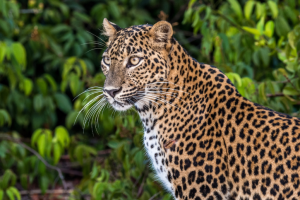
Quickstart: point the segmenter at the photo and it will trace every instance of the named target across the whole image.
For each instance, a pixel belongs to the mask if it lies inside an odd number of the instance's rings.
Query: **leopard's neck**
[[[168,61],[169,71],[167,79],[162,80],[162,82],[169,82],[160,87],[165,88],[170,88],[168,89],[162,89],[162,93],[158,96],[161,97],[155,102],[152,97],[151,101],[143,101],[142,106],[136,107],[139,114],[143,123],[145,130],[149,129],[153,129],[158,119],[165,117],[175,111],[182,110],[179,108],[185,108],[189,107],[200,106],[196,104],[210,92],[208,91],[203,91],[201,96],[199,95],[195,95],[195,90],[200,89],[200,85],[198,86],[197,84],[206,84],[206,80],[200,80],[200,76],[204,73],[209,75],[209,69],[204,69],[199,62],[198,62],[188,54],[184,48],[175,40],[173,40],[173,45],[171,50],[168,56]],[[195,80],[195,76],[199,75],[199,80]]]

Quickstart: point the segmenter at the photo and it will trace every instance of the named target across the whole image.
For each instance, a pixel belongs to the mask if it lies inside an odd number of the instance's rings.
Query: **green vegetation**
[[[167,19],[174,27],[176,39],[200,62],[212,64],[221,69],[234,83],[242,95],[258,103],[278,111],[299,117],[300,97],[300,0],[255,1],[237,0],[191,1],[187,4],[183,1],[136,0],[100,1],[84,0],[80,1],[40,0],[1,0],[0,5],[0,199],[18,199],[29,197],[33,199],[43,196],[53,199],[64,197],[71,199],[112,199],[167,200],[171,198],[156,180],[155,176],[146,158],[142,143],[143,130],[137,115],[133,110],[122,115],[107,107],[101,114],[95,109],[93,117],[87,117],[95,107],[86,103],[101,94],[98,86],[103,86],[104,78],[99,66],[106,38],[101,35],[101,24],[104,17],[124,28],[133,25],[148,23],[152,24],[161,19]],[[82,94],[89,87],[95,87]],[[87,105],[80,115],[77,114]]]

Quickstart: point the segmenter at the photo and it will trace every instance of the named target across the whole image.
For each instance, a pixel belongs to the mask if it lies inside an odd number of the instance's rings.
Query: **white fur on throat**
[[[156,178],[161,182],[163,187],[175,197],[174,191],[171,184],[168,179],[168,172],[165,164],[163,166],[162,162],[166,163],[165,162],[165,161],[163,153],[163,148],[160,144],[157,131],[155,128],[151,131],[152,124],[153,126],[152,121],[153,122],[151,118],[150,113],[145,113],[141,114],[140,112],[140,116],[142,120],[144,128],[144,147],[151,162],[151,165],[153,169],[156,174]]]

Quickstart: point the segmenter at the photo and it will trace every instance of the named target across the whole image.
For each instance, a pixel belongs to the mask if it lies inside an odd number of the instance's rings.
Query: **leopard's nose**
[[[113,99],[116,95],[117,94],[122,90],[122,87],[121,87],[117,89],[109,89],[111,90],[104,89],[105,92],[109,94]]]

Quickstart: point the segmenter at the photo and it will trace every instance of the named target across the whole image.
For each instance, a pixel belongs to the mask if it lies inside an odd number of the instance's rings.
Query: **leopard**
[[[122,28],[104,18],[103,23],[103,35],[107,36],[106,48],[102,56],[101,68],[105,77],[103,92],[104,97],[115,110],[120,111],[135,109],[143,126],[143,145],[153,170],[162,186],[175,200],[300,200],[300,119],[286,114],[280,113],[253,102],[242,96],[227,76],[215,66],[198,62],[184,49],[174,37],[174,32],[171,24],[166,21],[159,21],[153,25],[147,24]]]

